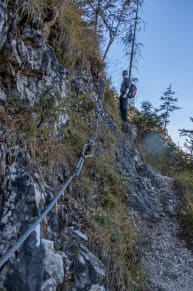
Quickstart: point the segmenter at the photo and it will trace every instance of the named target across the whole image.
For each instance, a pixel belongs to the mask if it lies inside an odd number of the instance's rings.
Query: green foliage
[[[150,130],[160,127],[160,117],[157,113],[155,108],[153,108],[152,104],[148,101],[143,101],[141,105],[141,109],[142,121],[143,131]]]
[[[162,102],[158,111],[161,112],[161,115],[160,115],[164,132],[166,132],[167,128],[167,126],[170,122],[169,118],[172,112],[176,110],[180,109],[180,107],[176,106],[176,104],[178,100],[178,98],[172,97],[176,94],[174,93],[176,92],[172,91],[172,87],[171,84],[170,84],[166,91],[167,92],[164,92],[162,97],[160,99]]]
[[[131,121],[135,123],[142,132],[156,131],[165,133],[166,134],[167,129],[167,125],[170,123],[169,118],[171,114],[174,110],[180,109],[181,108],[176,106],[178,99],[173,97],[175,93],[172,89],[171,84],[167,89],[163,94],[163,95],[160,99],[162,102],[159,108],[159,109],[154,108],[150,101],[147,100],[142,102],[141,106],[141,110],[140,112],[136,110],[135,111]]]
[[[136,108],[132,110],[132,116],[130,113],[129,118],[129,120],[137,126],[141,134],[148,132],[154,131],[158,132],[162,132],[163,131],[161,127],[160,126],[160,119],[152,105],[149,101],[144,101],[142,104],[142,108],[141,112],[136,109]]]

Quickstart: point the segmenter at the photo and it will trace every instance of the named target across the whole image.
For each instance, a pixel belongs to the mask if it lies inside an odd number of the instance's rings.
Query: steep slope
[[[175,216],[175,210],[181,201],[175,188],[175,181],[162,175],[144,162],[136,144],[137,128],[129,123],[126,133],[122,133],[117,102],[110,90],[106,88],[103,105],[102,98],[96,92],[92,73],[92,62],[84,57],[84,61],[76,67],[67,70],[64,65],[59,64],[55,51],[47,42],[41,17],[34,16],[30,18],[19,14],[20,1],[2,1],[0,7],[0,49],[0,81],[1,85],[0,100],[0,137],[1,141],[0,184],[0,224],[1,228],[0,251],[1,256],[10,248],[53,199],[69,177],[80,156],[82,147],[93,135],[97,115],[96,108],[100,109],[101,119],[93,158],[86,160],[85,165],[79,177],[75,179],[44,221],[37,228],[1,269],[0,284],[4,290],[75,290],[80,291],[93,290],[192,290],[193,270],[192,272],[193,257],[183,241],[178,235],[179,226]],[[24,4],[34,3],[24,1]]]
[[[144,288],[148,290],[193,290],[192,284],[193,276],[193,256],[192,251],[188,249],[186,241],[182,239],[180,226],[176,215],[176,211],[182,202],[179,191],[176,187],[175,180],[171,178],[161,175],[159,171],[144,163],[138,151],[136,144],[137,130],[131,123],[128,127],[128,131],[124,138],[119,136],[119,143],[117,153],[117,161],[121,173],[130,180],[130,186],[127,193],[129,202],[130,215],[133,217],[133,223],[140,234],[139,247],[142,252],[142,262],[147,274],[147,281]]]
[[[33,3],[39,4],[35,1],[3,1],[0,6],[1,20],[1,29],[0,76],[1,89],[0,100],[1,143],[0,190],[0,217],[1,233],[0,250],[1,256],[9,250],[49,204],[70,175],[80,155],[83,144],[92,137],[96,120],[95,110],[98,97],[93,82],[90,62],[84,58],[82,64],[73,69],[68,70],[58,62],[55,52],[47,42],[44,33],[44,23]],[[134,262],[138,252],[134,247],[137,237],[131,225],[126,204],[124,200],[124,182],[116,169],[115,158],[116,139],[105,122],[99,129],[98,144],[96,150],[96,158],[92,159],[83,170],[82,175],[72,183],[65,194],[42,223],[36,229],[25,242],[10,258],[1,268],[0,283],[5,290],[54,290],[58,288],[62,290],[98,290],[117,289],[120,285],[123,290],[128,290],[140,272],[137,266],[140,261]],[[127,256],[131,257],[131,262],[126,261]],[[105,117],[107,112],[102,112]],[[121,218],[120,213],[125,214]]]
[[[29,2],[13,1],[3,1],[0,6],[1,22],[1,52],[0,56],[1,84],[1,91],[0,95],[1,105],[0,111],[1,117],[1,240],[0,252],[2,256],[9,249],[50,202],[53,198],[55,193],[60,187],[70,173],[71,168],[68,161],[68,155],[64,155],[66,148],[63,144],[64,130],[69,121],[66,104],[72,95],[71,88],[71,82],[67,76],[67,70],[58,63],[54,50],[47,44],[43,34],[42,20],[38,16],[34,18],[19,13],[21,5],[26,5],[29,10],[33,8]],[[77,262],[74,287],[78,286],[79,290],[83,290],[97,286],[103,290],[103,283],[105,274],[101,263],[88,249],[84,244],[88,239],[77,231],[79,227],[79,221],[75,201],[69,196],[70,202],[59,205],[53,209],[41,228],[41,236],[45,238],[40,241],[40,228],[38,227],[17,253],[2,267],[0,279],[2,285],[8,290],[54,290],[64,281],[70,279],[70,267],[74,261],[72,257],[75,249],[80,249],[80,254],[77,253]],[[90,72],[85,72],[88,82],[91,77]],[[60,242],[59,236],[63,242],[62,246],[56,244]],[[69,210],[66,208],[69,203]]]
[[[142,262],[147,274],[147,282],[144,286],[145,290],[193,290],[192,284],[193,276],[193,256],[192,252],[188,247],[186,241],[182,239],[179,221],[176,215],[176,211],[182,202],[182,198],[179,193],[179,189],[176,188],[175,179],[161,175],[159,171],[144,163],[136,145],[137,131],[136,127],[130,124],[125,135],[121,135],[117,132],[116,127],[107,116],[106,121],[118,140],[116,152],[118,168],[122,175],[130,181],[129,189],[127,191],[127,195],[129,203],[130,214],[134,225],[140,234],[139,247],[142,252]]]
[[[130,188],[129,199],[131,212],[133,216],[133,220],[140,234],[140,248],[143,253],[142,261],[147,273],[147,290],[193,290],[192,284],[193,276],[193,258],[192,251],[186,247],[188,246],[180,234],[180,226],[176,216],[176,211],[181,203],[181,199],[175,185],[175,180],[171,178],[163,176],[156,170],[140,162],[128,175],[133,178],[132,188]],[[120,168],[123,164],[123,161],[120,162]]]

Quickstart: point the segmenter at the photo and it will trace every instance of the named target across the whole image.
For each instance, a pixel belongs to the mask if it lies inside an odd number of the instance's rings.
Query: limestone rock
[[[7,24],[7,2],[6,0],[2,0],[0,4],[0,51],[3,46],[6,40],[8,27]]]

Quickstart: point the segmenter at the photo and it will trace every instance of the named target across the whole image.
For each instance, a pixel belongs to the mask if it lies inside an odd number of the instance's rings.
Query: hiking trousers
[[[128,121],[128,98],[126,97],[127,98],[120,97],[120,107],[121,117],[124,122]]]

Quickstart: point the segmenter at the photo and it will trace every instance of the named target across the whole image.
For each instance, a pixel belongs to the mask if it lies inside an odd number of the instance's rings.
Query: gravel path
[[[180,198],[177,194],[174,185],[174,179],[162,175],[156,170],[144,163],[137,149],[135,140],[137,135],[135,127],[130,124],[126,133],[124,139],[119,138],[119,142],[117,154],[119,171],[130,180],[130,186],[128,190],[128,199],[130,207],[130,212],[133,218],[133,223],[139,231],[140,239],[140,248],[143,255],[142,262],[147,273],[148,281],[146,288],[147,291],[193,291],[193,252],[187,248],[186,243],[179,237],[179,225],[175,215],[176,209],[180,203]]]
[[[175,209],[180,201],[174,190],[172,188],[173,180],[159,175],[157,176],[159,187],[157,191],[153,190],[149,198],[157,201],[156,210],[159,214],[158,219],[145,219],[144,217],[140,217],[140,213],[138,213],[138,222],[141,235],[141,248],[143,255],[142,261],[148,275],[148,285],[147,290],[172,291],[193,291],[193,253],[187,247],[185,242],[179,236],[179,225],[174,215],[175,213]],[[154,180],[156,180],[156,175]]]

